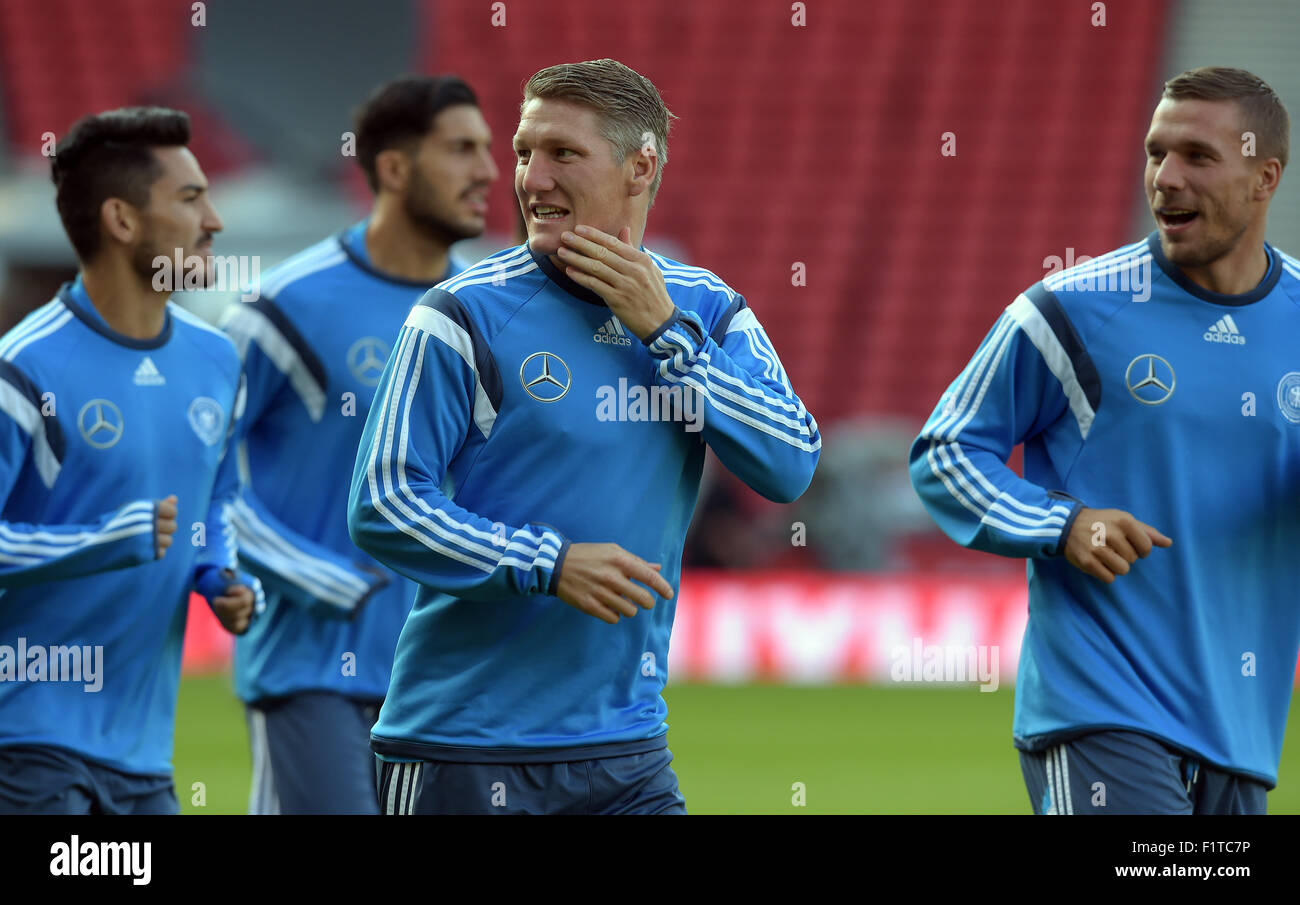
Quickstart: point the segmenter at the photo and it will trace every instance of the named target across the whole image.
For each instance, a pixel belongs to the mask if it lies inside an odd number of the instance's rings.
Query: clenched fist
[[[177,498],[174,494],[155,502],[154,522],[155,559],[161,559],[173,541],[173,537],[177,529]]]

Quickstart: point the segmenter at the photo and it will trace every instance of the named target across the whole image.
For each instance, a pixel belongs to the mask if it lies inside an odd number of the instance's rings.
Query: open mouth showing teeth
[[[568,210],[560,207],[544,205],[535,205],[532,209],[534,217],[540,220],[555,220],[562,219],[568,215]]]
[[[1158,211],[1161,222],[1167,226],[1180,226],[1189,223],[1199,216],[1199,212],[1185,209],[1171,208],[1163,208]]]

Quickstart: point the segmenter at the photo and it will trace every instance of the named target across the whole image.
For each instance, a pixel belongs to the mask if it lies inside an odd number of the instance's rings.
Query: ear
[[[407,153],[399,149],[389,149],[377,153],[375,162],[376,176],[379,187],[398,194],[405,194],[409,183],[413,162]]]
[[[110,197],[103,202],[100,209],[100,224],[108,237],[117,242],[126,245],[133,243],[140,235],[142,228],[142,220],[139,210],[121,198]]]
[[[655,140],[651,132],[644,133],[641,147],[630,156],[631,170],[629,181],[629,196],[635,196],[648,193],[659,170],[659,159]]]
[[[1254,195],[1254,200],[1263,201],[1269,200],[1276,191],[1280,183],[1282,168],[1280,161],[1276,158],[1268,158],[1257,168]]]

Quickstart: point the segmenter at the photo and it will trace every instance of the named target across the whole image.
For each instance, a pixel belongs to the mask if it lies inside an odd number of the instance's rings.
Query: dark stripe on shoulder
[[[1025,294],[1043,316],[1070,360],[1076,377],[1094,413],[1099,411],[1101,399],[1101,383],[1098,371],[1083,343],[1056,296],[1040,282],[1029,289]]]
[[[325,367],[310,345],[279,308],[271,299],[263,297],[250,302],[240,304],[248,304],[265,316],[295,351],[304,364],[310,374],[324,392],[327,385],[327,376]]]
[[[470,338],[479,379],[494,409],[499,412],[503,394],[503,386],[499,371],[483,335],[460,301],[450,292],[435,288],[426,293],[417,303],[438,311],[466,331]]]
[[[47,440],[57,462],[61,465],[65,450],[66,443],[61,427],[55,415],[43,413],[41,394],[35,384],[11,362],[0,359],[0,379],[10,384],[42,414],[43,425]]]
[[[710,334],[715,343],[720,346],[732,320],[738,312],[748,306],[743,296],[737,294],[735,298],[728,306]]]

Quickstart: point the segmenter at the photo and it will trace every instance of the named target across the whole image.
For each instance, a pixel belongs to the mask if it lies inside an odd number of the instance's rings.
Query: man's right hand
[[[637,611],[637,605],[648,610],[654,607],[654,597],[639,582],[649,587],[667,600],[674,596],[672,588],[659,573],[661,564],[650,563],[612,543],[573,543],[569,548],[562,564],[556,595],[566,603],[587,614],[611,624],[617,623],[620,616],[633,617]]]
[[[1074,522],[1064,551],[1067,561],[1080,570],[1107,583],[1112,583],[1117,575],[1125,575],[1137,558],[1145,558],[1151,551],[1153,546],[1170,547],[1173,541],[1155,528],[1140,521],[1129,513],[1118,509],[1092,509],[1083,507]]]
[[[177,495],[170,495],[166,498],[156,502],[154,520],[155,559],[161,559],[173,541],[173,537],[177,529]]]

